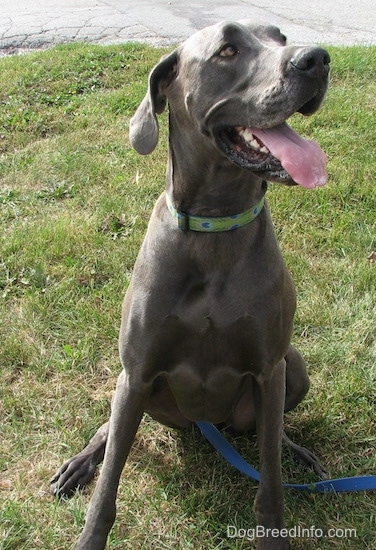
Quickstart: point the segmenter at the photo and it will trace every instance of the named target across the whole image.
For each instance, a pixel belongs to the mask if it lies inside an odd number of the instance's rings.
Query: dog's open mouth
[[[307,140],[298,135],[286,122],[277,126],[266,129],[259,129],[250,127],[238,126],[224,128],[218,133],[217,142],[220,147],[226,154],[231,161],[245,169],[258,173],[262,177],[268,180],[279,181],[288,184],[299,184],[308,188],[324,185],[327,181],[326,166],[326,155],[315,141]]]

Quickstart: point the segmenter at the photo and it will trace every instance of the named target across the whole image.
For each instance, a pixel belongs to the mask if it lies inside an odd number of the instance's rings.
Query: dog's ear
[[[148,90],[137,110],[130,122],[129,136],[132,147],[139,153],[143,155],[151,153],[157,145],[159,134],[159,127],[156,115],[162,113],[165,108],[167,100],[163,90],[169,85],[176,74],[178,57],[177,50],[162,59],[152,70],[149,76],[149,81]]]

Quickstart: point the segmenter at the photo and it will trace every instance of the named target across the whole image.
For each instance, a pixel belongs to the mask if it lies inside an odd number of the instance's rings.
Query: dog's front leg
[[[257,420],[257,432],[260,457],[260,483],[255,502],[255,513],[261,536],[258,542],[257,550],[288,550],[290,546],[284,531],[284,524],[283,515],[284,511],[281,469],[281,452],[283,425],[283,416],[285,396],[285,383],[286,365],[285,360],[281,360],[275,367],[270,377],[259,376],[256,380],[254,386],[254,392]]]
[[[115,519],[116,511],[116,498],[119,481],[125,462],[130,450],[144,411],[147,393],[139,390],[139,384],[134,385],[124,370],[119,376],[113,401],[109,427],[109,434],[102,469],[88,508],[83,531],[76,546],[76,550],[103,550],[110,530]]]

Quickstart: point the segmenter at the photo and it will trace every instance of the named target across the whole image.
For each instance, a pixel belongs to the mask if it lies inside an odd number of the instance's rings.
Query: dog
[[[327,92],[330,62],[329,54],[322,48],[286,44],[286,39],[276,27],[242,21],[220,23],[199,31],[161,61],[151,70],[147,92],[130,123],[130,143],[142,156],[151,153],[157,145],[159,133],[157,116],[169,105],[169,150],[165,190],[156,202],[123,304],[119,346],[122,370],[117,383],[110,420],[101,427],[83,451],[66,462],[52,478],[52,491],[57,495],[68,494],[92,480],[96,466],[105,458],[76,550],[103,550],[115,517],[115,502],[120,475],[144,412],[169,427],[184,428],[203,420],[241,432],[257,429],[261,478],[254,505],[257,523],[265,527],[266,536],[258,540],[258,550],[287,550],[290,546],[286,536],[268,536],[269,532],[284,529],[281,469],[281,447],[284,412],[297,407],[309,389],[309,380],[304,359],[290,343],[296,301],[293,283],[282,258],[265,198],[268,181],[311,188],[326,184],[326,156],[316,142],[303,139],[285,121],[296,112],[307,116],[317,112]],[[315,456],[301,449],[301,454],[319,470]]]

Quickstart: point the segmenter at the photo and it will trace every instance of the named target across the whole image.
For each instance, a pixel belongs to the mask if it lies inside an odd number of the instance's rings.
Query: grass
[[[109,403],[119,370],[117,343],[121,303],[154,200],[163,189],[166,153],[166,116],[161,116],[162,138],[157,151],[147,158],[138,157],[127,142],[127,123],[144,93],[148,73],[162,51],[138,45],[107,47],[69,45],[26,56],[1,59],[0,104],[0,322],[0,426],[0,550],[68,550],[78,535],[92,488],[59,505],[48,494],[48,480],[62,461],[78,451],[109,414]],[[333,61],[332,84],[323,110],[310,119],[294,118],[293,125],[304,134],[319,140],[329,157],[330,184],[314,192],[271,186],[268,196],[281,246],[297,286],[298,300],[294,341],[307,359],[313,386],[307,399],[285,419],[287,432],[295,441],[315,450],[334,477],[375,473],[376,350],[375,345],[375,264],[367,258],[375,248],[376,98],[376,48],[329,48]],[[226,537],[227,524],[249,529],[256,527],[251,505],[257,488],[217,457],[196,432],[176,433],[145,417],[122,477],[118,500],[118,518],[109,540],[109,549],[248,549],[248,541]],[[376,508],[374,494],[309,495],[286,492],[286,522],[288,527],[356,529],[357,536],[295,538],[294,549],[373,549],[376,544]],[[308,481],[314,477],[295,464],[286,450],[282,459],[285,480]],[[255,438],[238,438],[233,442],[252,464],[258,464]]]

